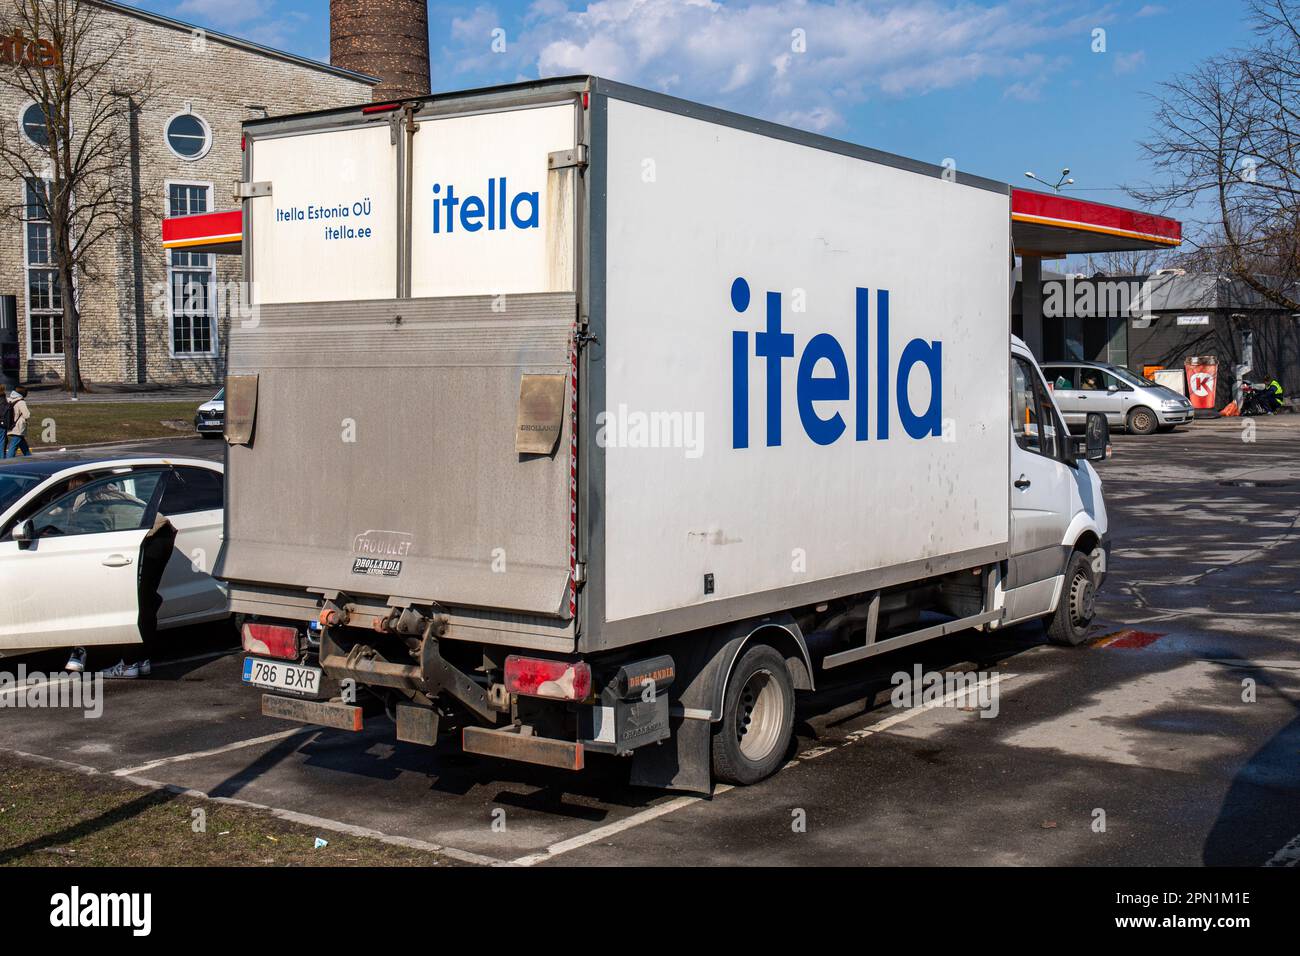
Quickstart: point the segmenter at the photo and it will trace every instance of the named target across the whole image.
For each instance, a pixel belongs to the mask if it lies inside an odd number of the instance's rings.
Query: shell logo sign
[[[1185,362],[1185,369],[1188,388],[1188,397],[1195,409],[1214,409],[1217,391],[1217,360],[1213,355],[1204,357],[1190,357]]]

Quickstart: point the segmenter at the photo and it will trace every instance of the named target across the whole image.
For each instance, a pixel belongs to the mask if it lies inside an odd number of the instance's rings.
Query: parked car
[[[224,466],[199,459],[132,458],[77,460],[32,457],[0,462],[0,656],[49,648],[138,643],[153,631],[216,620],[229,616],[225,586],[209,576],[222,542]]]
[[[198,407],[194,421],[196,429],[200,435],[206,438],[218,438],[224,433],[224,387],[210,400]]]
[[[1194,419],[1193,407],[1188,399],[1173,390],[1137,375],[1122,367],[1105,363],[1085,362],[1053,362],[1043,365],[1043,371],[1053,390],[1067,426],[1084,426],[1088,412],[1103,412],[1112,427],[1123,427],[1129,432],[1144,435],[1160,430],[1169,431]]]

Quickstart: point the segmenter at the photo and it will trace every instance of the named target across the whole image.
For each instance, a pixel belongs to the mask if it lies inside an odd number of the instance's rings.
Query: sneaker
[[[72,650],[70,657],[65,665],[65,671],[75,673],[84,673],[87,657],[87,653],[84,647],[77,647]]]
[[[106,679],[134,679],[140,677],[140,665],[135,663],[127,665],[124,660],[120,660],[118,663],[99,673]]]
[[[139,676],[147,676],[151,674],[152,667],[150,659],[144,659],[139,664]]]

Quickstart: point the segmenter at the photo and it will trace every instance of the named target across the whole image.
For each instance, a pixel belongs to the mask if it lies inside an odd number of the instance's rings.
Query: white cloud
[[[984,7],[965,0],[885,0],[868,6],[858,0],[756,0],[722,3],[715,0],[594,0],[572,8],[560,0],[534,0],[523,20],[523,33],[513,40],[507,63],[511,72],[545,76],[592,73],[820,130],[840,125],[845,108],[874,96],[906,97],[946,90],[991,78],[1008,81],[1007,96],[1036,90],[1044,71],[1057,68],[1038,49],[1045,43],[1076,34],[1082,36],[1110,14],[1094,11],[1077,18],[1034,0],[1009,0]],[[460,72],[476,72],[489,66],[484,56],[486,36],[468,36],[456,20],[446,58]],[[472,14],[477,22],[485,7]]]
[[[1131,53],[1123,54],[1115,54],[1113,68],[1115,75],[1122,75],[1134,72],[1141,68],[1146,60],[1145,50],[1138,50]]]

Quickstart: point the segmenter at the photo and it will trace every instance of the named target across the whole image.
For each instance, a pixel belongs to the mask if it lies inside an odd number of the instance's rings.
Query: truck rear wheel
[[[1081,551],[1074,551],[1067,565],[1063,591],[1056,610],[1047,623],[1047,632],[1050,643],[1068,646],[1077,646],[1083,643],[1095,614],[1096,580],[1089,557]]]
[[[771,775],[783,762],[791,738],[794,715],[794,691],[784,657],[769,645],[761,644],[749,648],[735,665],[725,693],[722,719],[715,728],[712,740],[712,764],[715,780],[743,785],[756,783]]]

